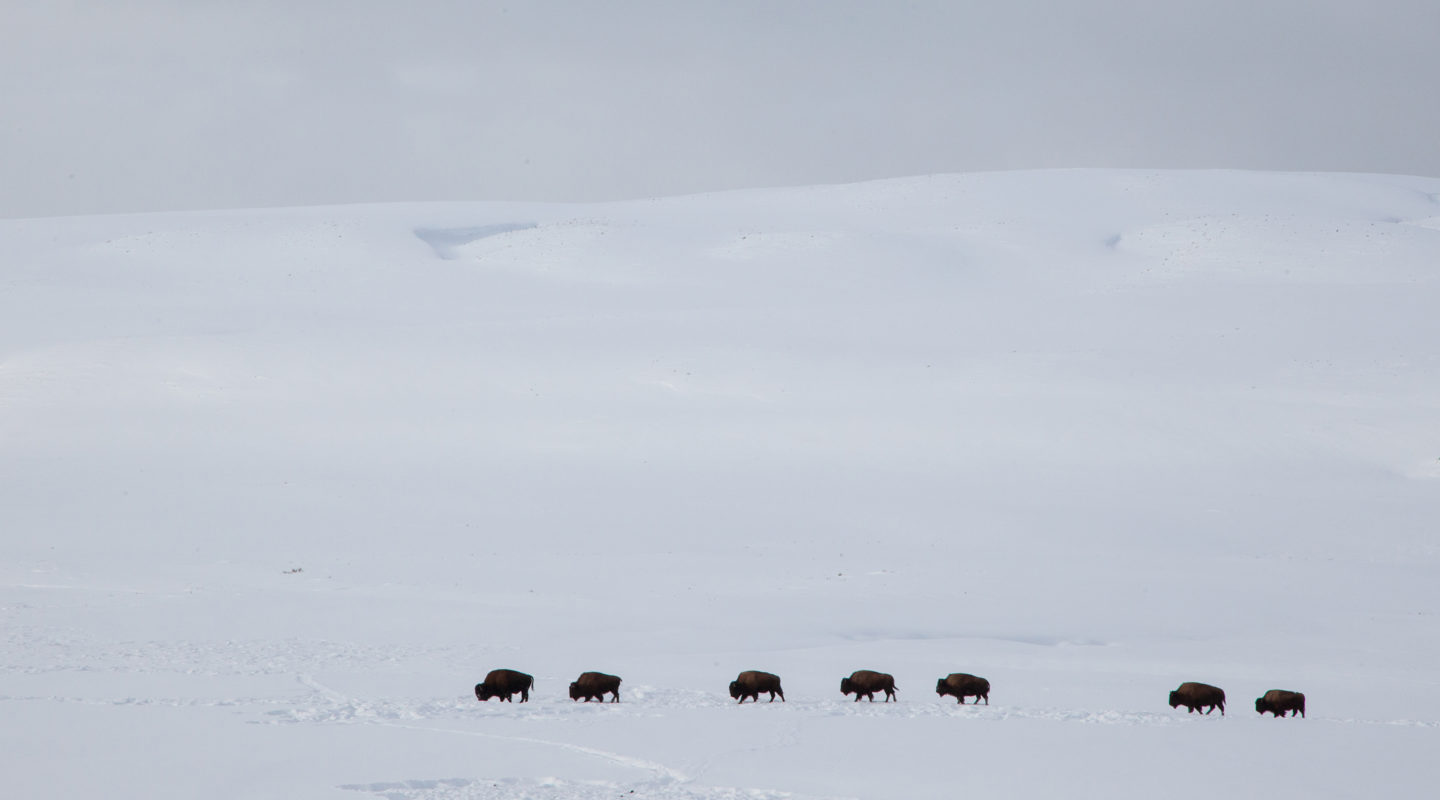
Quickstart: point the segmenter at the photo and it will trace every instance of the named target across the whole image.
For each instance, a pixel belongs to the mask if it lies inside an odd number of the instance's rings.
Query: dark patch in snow
[[[415,228],[414,234],[431,247],[439,258],[446,260],[454,260],[457,256],[454,249],[478,240],[489,237],[538,227],[538,223],[507,223],[455,228]]]

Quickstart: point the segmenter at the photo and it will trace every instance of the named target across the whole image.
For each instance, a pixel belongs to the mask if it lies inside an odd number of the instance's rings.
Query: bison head
[[[1277,704],[1272,704],[1263,697],[1256,699],[1255,706],[1257,713],[1262,715],[1267,712],[1277,717],[1287,716],[1288,710]]]
[[[729,685],[729,693],[732,698],[738,699],[742,696],[741,687],[739,681],[732,681]]]
[[[582,696],[578,682],[572,682],[569,686],[569,695],[572,700],[579,700]]]
[[[938,695],[944,696],[947,693],[948,685],[946,680],[943,678],[938,680],[936,690]]]
[[[840,688],[843,695],[847,695],[856,690],[851,679],[847,677],[842,679]]]
[[[488,700],[492,695],[488,690],[484,683],[480,683],[475,685],[475,693],[478,700],[483,702]]]
[[[1169,694],[1169,704],[1171,708],[1176,708],[1183,703],[1178,691],[1171,691]]]

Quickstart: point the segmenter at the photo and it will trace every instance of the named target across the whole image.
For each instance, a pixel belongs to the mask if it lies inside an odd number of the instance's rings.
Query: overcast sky
[[[604,200],[751,187],[839,182],[940,172],[1078,166],[1370,171],[1440,176],[1440,0],[955,0],[951,2],[783,2],[389,0],[0,0],[0,217],[409,200]]]

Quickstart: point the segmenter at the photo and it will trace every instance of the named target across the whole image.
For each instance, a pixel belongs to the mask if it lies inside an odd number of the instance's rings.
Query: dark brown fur
[[[990,685],[987,679],[964,673],[954,673],[938,681],[936,690],[938,695],[942,697],[948,695],[957,697],[957,701],[963,704],[967,696],[975,696],[977,705],[982,698],[989,704],[988,696]]]
[[[853,673],[847,678],[842,678],[841,689],[843,695],[854,693],[856,703],[864,696],[873,702],[875,692],[884,692],[886,703],[895,698],[896,687],[893,675],[867,670],[861,670]]]
[[[580,675],[577,681],[571,683],[569,687],[569,694],[573,701],[583,698],[587,703],[593,699],[604,703],[604,695],[608,693],[614,694],[612,702],[619,702],[619,688],[622,681],[620,677],[597,672],[585,672]]]
[[[475,693],[479,701],[484,702],[493,697],[499,697],[502,701],[513,702],[511,695],[521,693],[521,702],[527,702],[530,689],[534,686],[534,679],[530,675],[510,669],[497,669],[488,673],[483,682],[475,686]]]
[[[758,694],[768,692],[771,703],[778,694],[782,702],[785,700],[779,677],[769,673],[751,670],[740,673],[735,681],[731,682],[729,688],[730,696],[737,699],[742,704],[747,697],[758,703]]]
[[[1256,699],[1255,708],[1258,713],[1263,714],[1267,712],[1271,713],[1277,718],[1286,716],[1289,711],[1305,717],[1305,694],[1286,690],[1269,690],[1261,697]]]
[[[1223,717],[1225,710],[1225,693],[1217,687],[1202,683],[1194,682],[1186,682],[1169,694],[1169,704],[1173,709],[1183,705],[1187,707],[1187,713],[1193,713],[1202,708],[1206,709],[1203,713],[1208,714],[1218,707]]]

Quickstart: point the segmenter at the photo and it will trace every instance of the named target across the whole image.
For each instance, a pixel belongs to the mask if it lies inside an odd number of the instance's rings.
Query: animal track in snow
[[[839,800],[765,789],[703,786],[663,780],[630,784],[596,781],[569,781],[552,778],[536,779],[453,779],[411,780],[397,782],[343,785],[337,788],[365,793],[389,800],[610,800],[629,798],[652,800]]]

